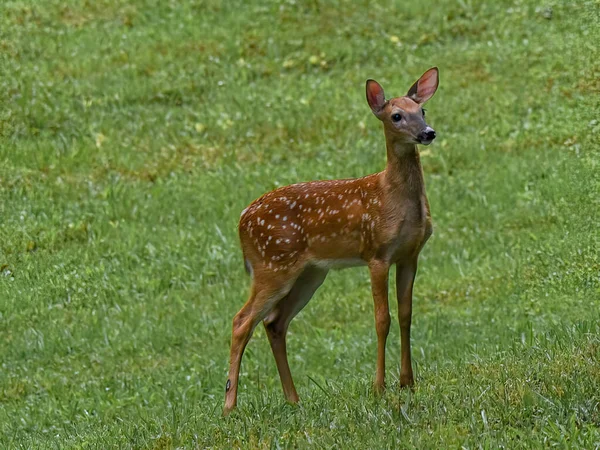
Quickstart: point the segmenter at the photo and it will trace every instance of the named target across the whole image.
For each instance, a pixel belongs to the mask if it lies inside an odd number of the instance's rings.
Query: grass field
[[[0,448],[176,448],[256,448],[518,448],[523,447],[600,448],[600,1],[561,1],[503,0],[494,2],[429,0],[374,3],[369,1],[302,1],[4,0],[0,12]],[[381,170],[386,162],[383,133],[364,100],[364,80],[375,77],[390,95],[402,95],[416,78],[434,64],[440,67],[441,87],[426,108],[439,139],[421,152],[435,232],[423,251],[415,289],[412,345],[417,386],[413,392],[399,389],[399,329],[394,319],[388,345],[388,390],[381,399],[370,391],[375,369],[376,337],[367,270],[358,268],[334,273],[289,329],[290,362],[302,403],[286,405],[264,330],[257,329],[243,359],[238,411],[225,419],[221,417],[232,317],[246,299],[250,281],[244,272],[236,227],[240,211],[263,192],[295,181],[359,176]]]

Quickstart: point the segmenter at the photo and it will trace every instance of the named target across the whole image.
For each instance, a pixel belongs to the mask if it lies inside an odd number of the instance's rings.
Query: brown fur
[[[413,384],[409,342],[413,282],[419,253],[432,232],[431,220],[417,145],[426,131],[435,134],[425,123],[421,106],[437,89],[438,71],[435,67],[426,72],[409,90],[409,96],[385,100],[382,87],[371,79],[367,83],[367,100],[374,113],[383,123],[387,152],[387,165],[384,171],[358,179],[306,182],[283,187],[268,193],[253,202],[240,216],[239,235],[246,266],[253,275],[253,283],[250,298],[234,319],[229,378],[227,386],[225,413],[236,405],[239,368],[243,351],[255,326],[263,319],[276,360],[286,398],[294,403],[298,399],[287,361],[285,337],[290,320],[301,310],[324,279],[328,269],[365,264],[370,268],[378,339],[378,357],[375,387],[380,392],[384,385],[385,345],[390,323],[387,294],[388,274],[391,264],[397,264],[397,286],[402,344],[401,385]],[[393,114],[401,114],[402,121],[394,121]]]

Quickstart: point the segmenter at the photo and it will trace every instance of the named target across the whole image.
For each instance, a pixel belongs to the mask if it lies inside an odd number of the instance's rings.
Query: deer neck
[[[424,179],[418,151],[416,145],[400,142],[390,139],[386,135],[387,159],[387,164],[384,173],[384,177],[386,189],[392,195],[396,194],[406,198],[407,196],[416,200],[421,200],[425,195]]]

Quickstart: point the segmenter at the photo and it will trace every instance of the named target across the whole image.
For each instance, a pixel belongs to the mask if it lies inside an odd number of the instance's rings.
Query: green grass
[[[600,29],[598,0],[559,1],[505,0],[491,2],[439,0],[374,4],[369,1],[255,2],[116,0],[5,0],[0,11],[0,448],[198,447],[439,448],[600,447]],[[303,313],[292,323],[289,341],[290,362],[302,402],[297,407],[285,403],[264,330],[257,329],[243,359],[238,410],[225,420],[221,416],[232,317],[245,301],[250,282],[244,272],[236,231],[239,213],[252,199],[280,185],[305,180],[359,176],[381,170],[386,162],[383,135],[364,98],[364,80],[375,77],[390,95],[401,95],[420,74],[434,64],[440,67],[441,88],[428,105],[428,118],[440,138],[422,156],[435,232],[423,252],[416,284],[412,341],[417,385],[414,392],[398,389],[399,329],[394,322],[388,346],[388,390],[381,399],[371,393],[377,345],[367,271],[355,269],[333,273]]]

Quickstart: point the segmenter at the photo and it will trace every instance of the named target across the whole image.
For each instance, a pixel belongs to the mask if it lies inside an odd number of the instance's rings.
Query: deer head
[[[383,122],[386,137],[396,142],[404,143],[429,145],[436,137],[436,132],[425,122],[425,112],[422,105],[433,96],[437,89],[439,82],[438,68],[434,67],[425,72],[411,87],[406,95],[386,100],[382,86],[374,80],[369,79],[366,84],[366,95],[368,104],[376,117]]]

